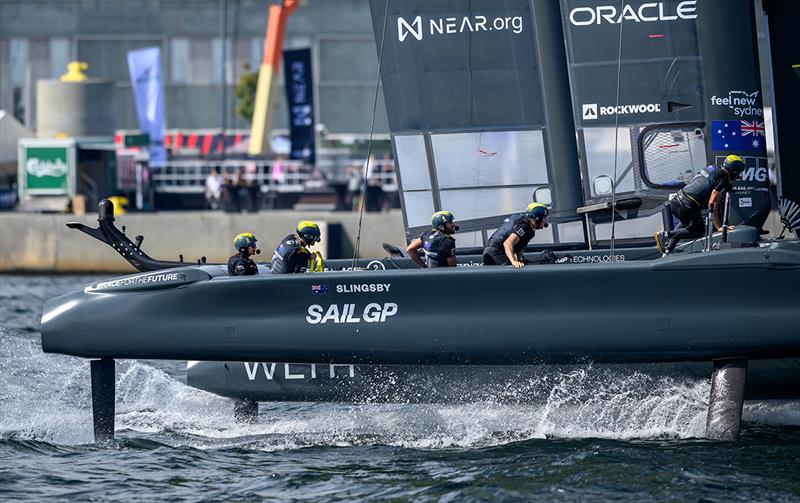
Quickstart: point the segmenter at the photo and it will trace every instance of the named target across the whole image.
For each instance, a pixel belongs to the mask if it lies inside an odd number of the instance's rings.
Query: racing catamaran
[[[43,350],[92,358],[92,386],[96,439],[113,437],[114,358],[181,359],[200,361],[189,368],[189,383],[239,400],[240,413],[253,416],[256,400],[352,400],[374,380],[355,385],[357,376],[399,371],[409,379],[443,372],[455,378],[479,367],[590,362],[617,364],[678,364],[692,362],[712,375],[707,435],[712,438],[737,438],[749,362],[760,360],[795,370],[800,351],[798,296],[794,287],[800,280],[800,243],[797,239],[761,240],[760,233],[770,205],[752,4],[748,2],[622,2],[617,8],[581,0],[556,2],[371,0],[380,72],[397,165],[404,217],[409,238],[424,229],[433,210],[449,209],[459,217],[459,262],[478,264],[480,247],[505,216],[534,200],[550,205],[554,224],[541,239],[562,263],[541,263],[519,270],[502,267],[463,267],[430,271],[417,270],[406,257],[328,262],[329,272],[300,275],[272,275],[263,264],[257,277],[231,278],[220,265],[153,260],[114,227],[111,203],[101,203],[97,229],[71,225],[111,245],[142,274],[100,282],[46,303],[42,320]],[[749,166],[729,197],[731,231],[684,244],[681,252],[662,259],[650,240],[636,239],[673,220],[662,204],[691,175],[730,152],[744,156]],[[714,301],[695,297],[686,287],[724,283]],[[782,204],[785,227],[797,232],[792,203]],[[541,262],[541,243],[527,254],[532,261]],[[732,75],[720,70],[734,59],[739,70]],[[259,371],[274,378],[256,382]]]

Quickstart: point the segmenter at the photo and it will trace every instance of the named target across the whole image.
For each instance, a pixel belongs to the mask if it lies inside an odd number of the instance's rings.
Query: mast
[[[583,205],[578,154],[573,115],[573,108],[568,75],[567,58],[564,46],[564,36],[562,24],[561,11],[557,2],[545,2],[530,0],[541,80],[546,128],[544,132],[545,151],[553,205],[560,220],[572,220],[580,218],[575,209]]]

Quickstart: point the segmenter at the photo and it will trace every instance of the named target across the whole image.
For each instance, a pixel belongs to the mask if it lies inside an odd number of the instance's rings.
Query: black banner
[[[315,153],[314,110],[311,53],[311,49],[300,49],[298,50],[284,51],[283,56],[290,130],[291,142],[290,158],[303,161],[314,166],[316,160]]]

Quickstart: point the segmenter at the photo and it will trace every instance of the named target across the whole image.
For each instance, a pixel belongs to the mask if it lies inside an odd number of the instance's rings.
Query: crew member
[[[321,240],[321,233],[318,225],[311,221],[302,221],[297,225],[295,234],[290,234],[283,239],[274,253],[271,268],[272,272],[277,274],[294,273],[304,273],[308,268],[313,253],[307,248],[312,246]]]
[[[228,275],[233,276],[239,276],[254,275],[258,274],[257,264],[249,257],[260,252],[256,247],[257,239],[252,233],[241,233],[234,238],[234,246],[238,253],[230,257],[228,264]]]
[[[432,215],[432,222],[433,228],[424,232],[410,243],[406,250],[410,258],[422,268],[447,267],[455,267],[457,260],[455,254],[455,239],[453,235],[459,228],[454,222],[454,215],[448,211],[438,211]],[[420,257],[419,249],[421,249],[424,257]]]
[[[483,265],[512,265],[516,268],[524,267],[523,251],[535,235],[535,231],[548,226],[547,219],[549,211],[544,204],[534,202],[529,204],[525,212],[511,215],[502,224],[490,237],[483,252]]]
[[[707,207],[714,217],[714,225],[719,231],[722,225],[715,213],[715,208],[718,203],[722,192],[731,190],[733,181],[741,174],[745,167],[745,161],[738,155],[729,155],[724,160],[721,166],[710,165],[704,168],[697,174],[670,200],[669,205],[672,213],[680,222],[674,230],[670,231],[656,232],[655,239],[657,248],[665,255],[670,254],[682,239],[694,239],[704,236],[705,227],[701,215],[702,209]]]

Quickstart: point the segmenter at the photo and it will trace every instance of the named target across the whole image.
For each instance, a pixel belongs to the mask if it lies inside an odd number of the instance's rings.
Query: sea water
[[[36,499],[121,500],[336,500],[387,499],[410,500],[550,500],[563,501],[608,500],[799,500],[800,492],[800,405],[785,401],[747,402],[741,441],[713,442],[702,439],[709,388],[708,380],[686,380],[590,365],[561,372],[551,369],[500,390],[487,390],[482,400],[462,405],[262,403],[257,424],[236,424],[231,400],[185,386],[185,362],[118,361],[116,439],[108,445],[93,445],[88,360],[42,353],[38,331],[43,301],[100,279],[87,276],[1,276],[0,281],[0,500]],[[536,400],[509,404],[508,394],[530,393]]]

